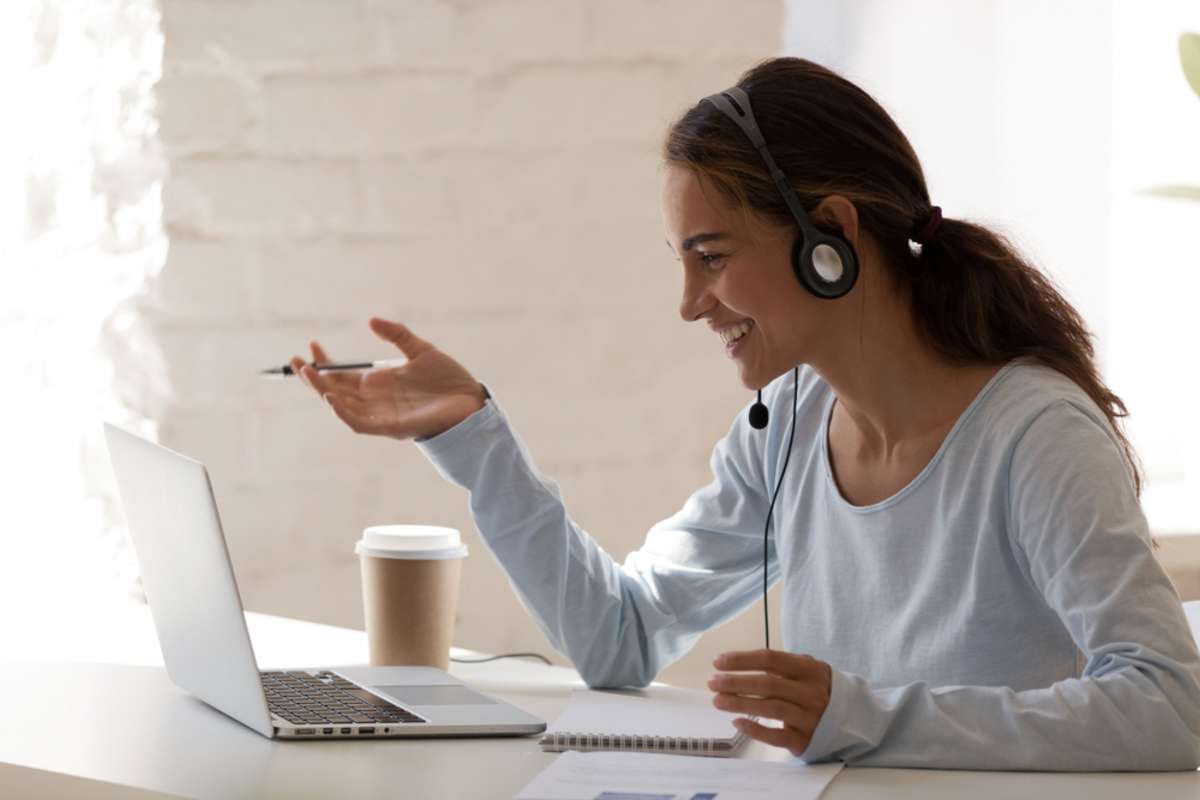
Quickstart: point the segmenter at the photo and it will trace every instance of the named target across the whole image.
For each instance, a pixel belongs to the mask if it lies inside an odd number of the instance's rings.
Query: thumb
[[[381,338],[394,344],[410,359],[414,358],[425,352],[434,349],[432,345],[414,334],[403,324],[374,317],[369,320],[369,326],[374,333]]]

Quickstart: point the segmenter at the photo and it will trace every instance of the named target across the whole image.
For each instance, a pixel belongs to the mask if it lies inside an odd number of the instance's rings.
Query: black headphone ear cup
[[[811,243],[802,235],[796,239],[792,249],[792,264],[794,273],[801,284],[815,296],[825,299],[835,299],[847,294],[856,282],[859,270],[856,254],[848,242],[838,236],[823,235]]]

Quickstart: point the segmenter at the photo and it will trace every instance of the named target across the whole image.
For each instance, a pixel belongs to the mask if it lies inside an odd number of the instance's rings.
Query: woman
[[[1200,661],[1177,594],[1156,560],[1138,500],[1141,482],[1133,452],[1118,423],[1126,409],[1099,377],[1088,334],[1077,312],[998,235],[965,221],[943,218],[930,200],[916,154],[886,112],[859,88],[811,62],[780,57],[747,71],[735,88],[700,102],[673,124],[665,140],[662,205],[667,237],[686,274],[680,313],[685,322],[703,320],[721,335],[747,389],[761,390],[753,422],[741,414],[711,455],[714,478],[619,565],[570,520],[554,484],[539,473],[494,400],[467,370],[401,325],[373,318],[371,328],[410,358],[401,368],[334,377],[293,360],[293,367],[356,432],[415,439],[443,476],[469,489],[475,523],[543,631],[593,686],[645,685],[708,630],[748,607],[768,582],[783,579],[784,648],[724,654],[710,683],[716,707],[782,722],[779,728],[741,719],[740,730],[810,761],[835,759],[862,765],[987,769],[1140,770],[1194,769],[1200,761]],[[314,341],[313,361],[329,359]]]

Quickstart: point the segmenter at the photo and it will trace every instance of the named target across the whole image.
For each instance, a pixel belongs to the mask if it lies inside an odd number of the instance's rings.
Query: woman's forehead
[[[698,176],[692,169],[671,164],[662,175],[662,198],[664,221],[673,247],[682,245],[684,241],[699,234],[722,232],[728,235],[738,234],[743,226],[741,214],[707,181]]]

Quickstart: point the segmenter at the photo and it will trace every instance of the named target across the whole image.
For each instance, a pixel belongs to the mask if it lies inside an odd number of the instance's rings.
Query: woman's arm
[[[555,648],[571,659],[588,685],[593,687],[644,686],[651,682],[662,668],[688,652],[704,630],[731,618],[762,595],[763,535],[766,502],[761,463],[751,431],[741,415],[712,452],[713,481],[693,494],[678,513],[652,527],[642,548],[630,553],[621,566],[568,517],[556,484],[540,473],[493,398],[479,411],[448,431],[416,443],[445,478],[469,490],[472,515],[484,540],[506,572],[519,598]],[[769,546],[770,582],[779,576],[773,540]]]
[[[1192,770],[1200,763],[1200,660],[1177,594],[1156,559],[1122,454],[1101,424],[1065,400],[1048,408],[1029,427],[1016,446],[1010,467],[1009,530],[1018,557],[1025,562],[1032,586],[1058,615],[1087,662],[1081,674],[1044,688],[1022,691],[992,686],[930,686],[920,683],[894,688],[875,688],[859,677],[833,669],[830,702],[803,757],[808,760],[834,759],[862,765],[989,769],[1064,770]]]

